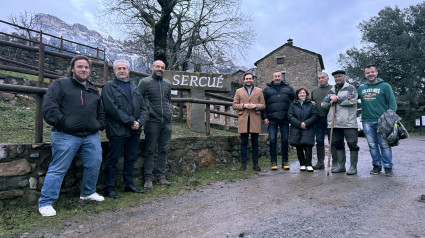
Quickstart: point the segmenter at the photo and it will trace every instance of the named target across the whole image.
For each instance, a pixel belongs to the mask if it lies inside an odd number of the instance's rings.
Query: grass
[[[107,199],[101,203],[90,201],[83,201],[79,200],[78,194],[62,194],[54,205],[57,211],[57,215],[53,218],[45,217],[41,217],[36,206],[10,208],[2,213],[0,225],[0,237],[20,236],[23,233],[31,233],[32,230],[42,227],[51,227],[55,230],[59,230],[72,216],[84,214],[90,215],[98,213],[102,211],[115,211],[121,208],[139,206],[150,199],[163,196],[177,194],[182,191],[197,189],[219,181],[234,181],[252,178],[258,175],[249,165],[247,171],[239,171],[240,164],[234,164],[227,167],[210,169],[211,170],[198,171],[186,176],[177,176],[169,179],[173,186],[168,187],[155,185],[153,189],[145,192],[145,194],[135,194],[121,193],[122,189],[117,189],[121,199]],[[264,169],[270,166],[269,158],[264,157],[259,158],[259,165]],[[297,158],[295,152],[290,152],[290,162]]]

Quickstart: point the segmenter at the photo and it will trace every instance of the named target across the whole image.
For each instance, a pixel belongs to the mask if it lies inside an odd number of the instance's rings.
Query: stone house
[[[324,70],[324,65],[322,57],[320,54],[298,47],[293,45],[293,39],[288,39],[287,43],[274,50],[254,63],[257,68],[257,85],[262,88],[266,86],[266,84],[272,81],[272,74],[276,71],[281,71],[283,77],[295,90],[300,87],[305,87],[311,92],[312,89],[317,86],[317,75]]]

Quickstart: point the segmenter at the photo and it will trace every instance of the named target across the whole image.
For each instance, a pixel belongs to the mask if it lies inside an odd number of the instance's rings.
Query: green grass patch
[[[2,74],[9,75],[15,77],[31,80],[36,81],[38,81],[38,76],[27,74],[15,72],[12,71],[0,70],[1,75]],[[46,83],[50,83],[50,79],[46,78],[44,78],[44,82]]]
[[[54,206],[57,212],[56,217],[43,217],[39,214],[37,206],[10,208],[2,212],[0,227],[0,237],[18,236],[23,233],[29,233],[33,230],[45,227],[50,227],[54,230],[59,230],[72,216],[79,215],[84,215],[89,217],[103,211],[115,211],[122,208],[139,206],[150,199],[163,197],[164,196],[177,194],[183,191],[188,191],[201,188],[219,181],[235,181],[252,178],[259,175],[249,165],[246,171],[239,171],[240,164],[238,163],[226,167],[194,172],[194,173],[184,176],[177,176],[169,179],[173,186],[161,186],[154,183],[153,189],[147,191],[143,194],[122,193],[122,188],[118,188],[117,193],[122,197],[119,199],[106,199],[102,202],[86,201],[79,200],[78,192],[73,194],[61,194],[60,198],[55,202]],[[268,157],[260,157],[259,164],[262,169],[269,169],[270,161]],[[296,160],[296,154],[293,150],[289,155],[291,161]]]

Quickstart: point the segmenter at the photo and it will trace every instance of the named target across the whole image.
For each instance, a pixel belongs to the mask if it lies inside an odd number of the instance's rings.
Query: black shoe
[[[241,164],[240,170],[243,171],[247,170],[246,169],[246,164]]]
[[[392,168],[384,168],[385,170],[385,176],[389,176],[389,177],[393,175],[392,170]]]
[[[253,169],[258,172],[261,172],[261,168],[257,165],[259,164],[257,164],[253,166]]]
[[[111,192],[106,192],[104,193],[105,197],[111,198],[113,199],[117,199],[121,197],[117,194],[116,193],[115,191],[109,191]]]
[[[144,191],[140,189],[133,185],[131,185],[127,187],[124,187],[124,192],[140,193],[144,193]]]
[[[370,172],[371,175],[376,175],[380,174],[382,168],[375,165],[374,165],[372,170]]]

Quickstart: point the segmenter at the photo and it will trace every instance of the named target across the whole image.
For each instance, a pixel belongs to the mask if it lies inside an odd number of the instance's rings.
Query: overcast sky
[[[300,47],[321,54],[323,58],[326,72],[330,73],[340,68],[337,62],[339,53],[343,53],[351,47],[360,45],[361,35],[357,26],[363,20],[367,20],[371,17],[376,16],[378,12],[386,6],[403,8],[423,2],[423,0],[242,0],[242,10],[252,15],[257,36],[255,44],[249,48],[246,62],[237,62],[249,68],[254,67],[254,62],[260,59],[269,53],[287,42],[288,38],[292,38],[295,46]],[[99,30],[98,23],[98,10],[100,6],[97,0],[2,0],[0,10],[0,19],[7,20],[7,16],[27,11],[35,13],[47,13],[58,17],[69,24],[80,23],[92,30]],[[4,26],[0,23],[0,31]]]

